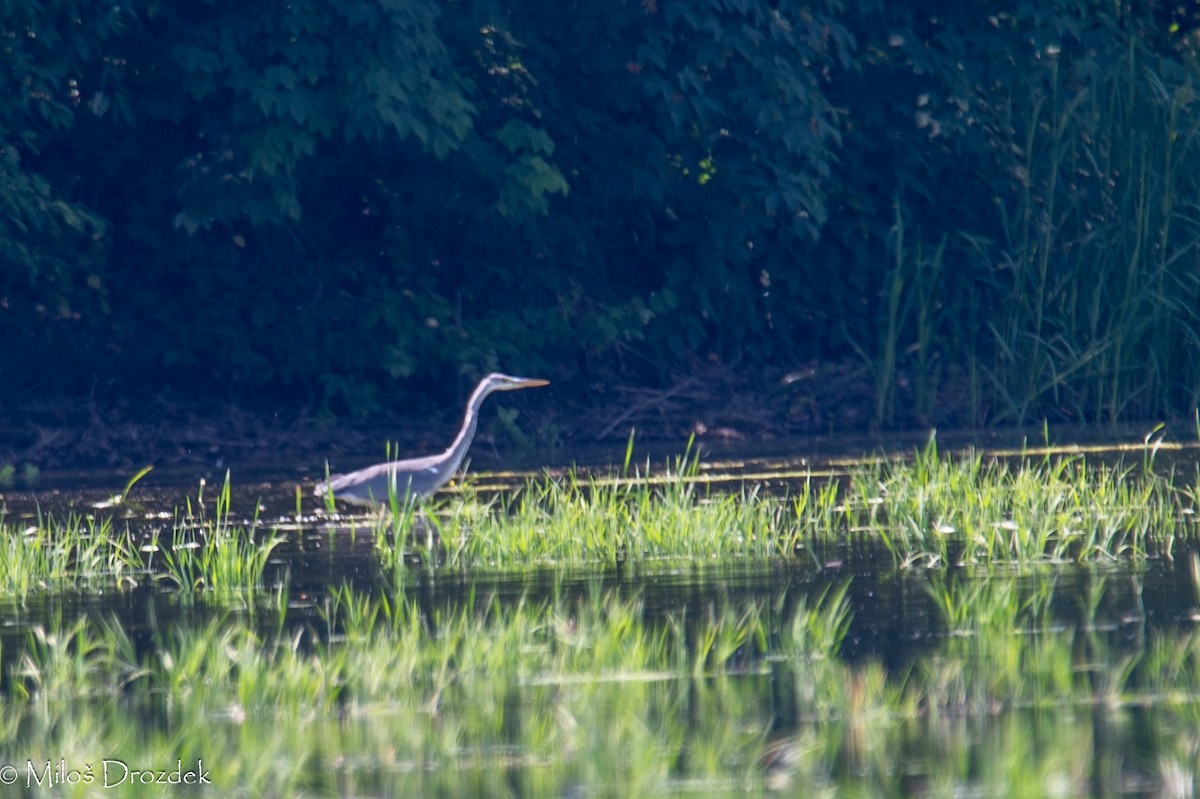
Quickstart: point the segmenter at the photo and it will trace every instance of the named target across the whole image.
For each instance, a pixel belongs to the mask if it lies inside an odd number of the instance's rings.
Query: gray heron
[[[430,496],[449,481],[460,466],[476,432],[479,408],[486,397],[495,392],[543,386],[549,384],[548,380],[517,377],[493,372],[482,379],[468,401],[462,427],[448,449],[439,454],[383,463],[345,474],[332,476],[317,485],[314,492],[319,498],[327,495],[355,504],[374,506],[387,505],[393,495],[401,504]]]

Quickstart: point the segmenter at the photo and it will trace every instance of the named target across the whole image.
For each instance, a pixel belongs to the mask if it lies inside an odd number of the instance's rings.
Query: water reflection
[[[649,613],[662,604],[700,613],[714,595],[771,603],[786,593],[815,595],[833,584],[849,583],[855,622],[842,650],[848,658],[881,658],[890,664],[901,664],[939,635],[924,569],[896,568],[889,553],[876,542],[854,537],[803,542],[793,558],[760,563],[618,563],[599,566],[453,570],[436,568],[437,558],[415,547],[425,528],[418,516],[414,536],[405,543],[409,554],[401,588],[431,607],[463,601],[465,597],[540,600],[561,591],[595,583],[643,596]],[[396,590],[397,576],[380,562],[378,536],[385,535],[388,548],[397,544],[391,528],[376,515],[331,510],[311,496],[314,478],[229,483],[228,523],[283,536],[270,558],[267,584],[288,587],[293,613],[302,615],[342,584],[367,592]],[[137,542],[166,541],[174,531],[213,518],[222,486],[206,479],[189,486],[152,471],[124,496],[105,487],[0,493],[3,521],[20,526],[44,516],[107,519]],[[1137,564],[1066,564],[1021,574],[1021,581],[1053,580],[1064,623],[1095,594],[1105,597],[1091,622],[1117,633],[1140,625],[1166,625],[1189,621],[1195,612],[1191,575],[1178,564],[1187,562],[1187,550],[1180,548],[1173,559],[1151,558]],[[863,457],[849,457],[857,443],[841,441],[845,450],[818,457],[732,457],[700,461],[695,479],[721,489],[760,485],[783,496],[814,482],[842,479]],[[1030,446],[1018,440],[998,441],[990,453],[1000,458],[1040,457],[1049,453],[1087,453],[1090,460],[1155,457],[1163,469],[1194,472],[1197,446],[1157,440],[1151,452],[1141,440],[1126,441],[1052,447]],[[42,597],[43,614],[102,607],[124,618],[147,609],[159,620],[170,614],[171,593],[143,588],[117,595]],[[472,474],[471,489],[481,500],[518,487],[541,473]],[[35,604],[0,612],[6,626],[18,625],[38,616]],[[986,570],[950,569],[951,579],[985,579],[1003,566]],[[923,444],[923,435],[892,442],[892,450]],[[597,470],[594,481],[628,479]],[[665,478],[639,473],[642,482]]]
[[[885,547],[860,536],[805,541],[790,557],[721,560],[640,558],[583,567],[458,568],[415,556],[399,563],[380,554],[396,546],[397,529],[370,516],[331,512],[310,497],[312,479],[233,483],[227,507],[217,508],[215,486],[160,484],[151,474],[117,504],[110,489],[5,494],[4,517],[9,524],[47,514],[107,517],[138,542],[158,541],[223,512],[230,523],[284,536],[271,555],[261,597],[233,607],[181,595],[152,574],[119,591],[44,592],[0,602],[0,672],[9,698],[27,690],[31,631],[115,620],[132,642],[137,661],[160,665],[163,683],[178,679],[187,689],[177,695],[158,684],[143,698],[136,678],[114,700],[95,688],[62,690],[73,705],[21,719],[29,738],[0,732],[0,757],[10,762],[79,744],[72,736],[84,729],[103,745],[201,754],[232,764],[223,787],[274,795],[633,795],[762,793],[894,796],[1191,795],[1200,749],[1200,643],[1195,626],[1200,602],[1189,543],[1162,557],[1104,562],[923,568],[899,565]],[[765,485],[782,496],[805,481],[842,480],[852,463],[828,459],[706,461],[700,477],[712,486]],[[178,676],[187,634],[235,631],[194,649],[214,658],[185,679]],[[843,590],[848,623],[831,652],[822,650],[820,625]],[[343,609],[349,595],[366,607],[412,608],[413,617],[367,624]],[[472,487],[485,499],[526,479],[517,475],[476,475]],[[1194,447],[1161,448],[1153,455],[1191,468]],[[400,547],[419,552],[402,528]],[[1111,446],[1088,457],[1121,457]]]

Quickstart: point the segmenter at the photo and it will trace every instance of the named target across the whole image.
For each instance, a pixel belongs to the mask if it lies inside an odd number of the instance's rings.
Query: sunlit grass
[[[165,575],[176,587],[181,597],[190,599],[200,597],[222,604],[234,603],[252,605],[257,595],[266,591],[263,575],[274,548],[281,540],[277,535],[257,537],[251,528],[236,528],[222,533],[196,534],[177,532],[171,544],[160,550],[160,559]]]
[[[263,576],[273,551],[283,540],[276,532],[260,533],[254,520],[245,525],[235,525],[230,522],[231,490],[228,474],[216,494],[211,516],[205,514],[203,492],[198,501],[199,511],[195,513],[189,503],[183,522],[176,523],[171,541],[163,547],[157,540],[146,548],[151,552],[151,565],[156,554],[161,569],[156,575],[164,577],[174,584],[181,600],[188,601],[198,598],[224,606],[240,606],[253,610],[266,592]],[[274,586],[276,604],[283,602],[283,588],[282,584]]]
[[[471,493],[363,521],[354,534],[375,537],[380,569],[366,590],[333,574],[301,619],[288,616],[286,588],[264,576],[281,535],[232,519],[229,484],[196,498],[158,540],[138,539],[103,522],[41,520],[20,531],[3,529],[12,556],[0,568],[0,588],[13,598],[74,589],[154,585],[167,604],[192,614],[162,627],[149,612],[137,637],[108,617],[41,618],[22,635],[0,639],[0,764],[115,757],[151,766],[203,763],[215,785],[205,795],[738,795],[781,789],[816,795],[905,795],[914,779],[935,795],[1085,795],[1097,754],[1078,749],[1105,724],[1116,739],[1129,734],[1134,711],[1161,717],[1160,762],[1143,767],[1162,785],[1186,785],[1199,765],[1194,727],[1200,716],[1200,648],[1192,631],[1156,632],[1144,646],[1127,647],[1097,619],[1114,562],[1132,574],[1191,545],[1195,490],[1149,456],[1131,465],[1090,464],[1081,457],[1023,457],[1009,462],[940,454],[933,444],[909,458],[863,464],[841,479],[805,482],[786,492],[711,492],[686,457],[654,476],[628,468],[617,479],[575,474],[535,479],[513,494],[482,500]],[[929,625],[912,633],[923,651],[899,662],[845,659],[846,641],[856,642],[854,610],[884,598],[854,584],[870,579],[916,581],[920,598],[903,616]],[[517,598],[467,594],[430,601],[429,586],[484,572],[519,575],[535,567],[576,576]],[[789,576],[771,600],[742,598],[727,579],[703,577],[713,565]],[[660,575],[688,575],[707,587],[677,600],[642,593]],[[1072,591],[1072,611],[1064,617],[1056,574],[1091,575]],[[90,795],[82,786],[54,785],[55,795]],[[254,608],[272,600],[277,611],[268,624]],[[862,551],[871,569],[842,568]]]
[[[1143,558],[1149,553],[1170,556],[1176,538],[1193,536],[1194,491],[1172,474],[1158,474],[1149,460],[1133,465],[1090,464],[1081,456],[1049,456],[1022,459],[1015,464],[984,460],[979,454],[961,458],[940,457],[933,441],[909,465],[879,464],[855,475],[845,508],[866,514],[857,531],[880,539],[898,563],[947,564],[1060,562]]]
[[[37,628],[6,657],[8,690],[0,706],[0,760],[22,764],[63,756],[74,766],[108,757],[146,766],[203,763],[213,784],[204,795],[461,795],[518,793],[522,795],[731,795],[781,789],[826,795],[907,795],[915,780],[934,795],[1088,795],[1094,779],[1113,789],[1117,778],[1092,773],[1111,756],[1090,744],[1096,734],[1112,736],[1112,753],[1127,752],[1135,716],[1160,718],[1157,761],[1144,765],[1144,779],[1184,784],[1196,769],[1194,723],[1200,716],[1200,649],[1193,633],[1159,634],[1141,656],[1115,646],[1092,615],[1069,624],[1053,610],[1056,581],[979,573],[929,580],[929,603],[940,628],[918,663],[892,670],[873,659],[849,664],[839,654],[853,621],[847,587],[805,590],[768,604],[726,596],[697,615],[682,604],[650,612],[639,592],[621,593],[596,582],[537,601],[481,599],[429,608],[407,595],[373,596],[344,587],[331,592],[316,627],[303,623],[264,633],[240,614],[155,630],[152,645],[138,649],[118,624],[83,620]],[[55,793],[89,795],[80,786],[55,786]]]
[[[1178,542],[1195,539],[1196,478],[1156,467],[1152,449],[1133,463],[1089,462],[1084,455],[1038,455],[999,460],[976,453],[942,455],[933,441],[912,457],[868,460],[839,478],[811,479],[771,492],[752,482],[734,491],[719,491],[697,478],[696,461],[685,456],[660,472],[634,469],[615,477],[575,472],[532,479],[515,491],[482,499],[467,488],[455,496],[362,519],[348,518],[352,533],[375,538],[382,570],[401,586],[412,564],[455,569],[520,569],[535,565],[622,566],[637,569],[664,562],[822,562],[817,552],[849,544],[838,556],[884,556],[899,566],[932,568],[979,564],[1024,565],[1172,557]],[[245,604],[265,588],[262,581],[273,551],[285,538],[252,519],[234,523],[231,519],[229,480],[179,511],[174,527],[143,540],[102,518],[39,519],[19,529],[0,518],[0,594],[23,598],[33,593],[83,587],[128,587],[155,578],[185,596]]]
[[[487,513],[471,517],[469,505],[457,505],[447,523],[451,531],[466,526],[470,533],[454,543],[452,558],[463,564],[497,565],[506,562],[594,562],[607,563],[665,558],[719,559],[726,558],[766,558],[791,555],[802,534],[799,521],[786,503],[750,487],[734,493],[709,493],[682,474],[658,486],[636,480],[602,481],[571,476],[534,482]]]
[[[237,526],[229,520],[230,489],[228,479],[216,496],[212,512],[205,514],[202,494],[198,513],[190,505],[174,525],[168,541],[162,541],[159,532],[141,540],[127,527],[118,534],[110,518],[73,515],[64,521],[41,516],[21,529],[0,520],[0,599],[28,600],[32,596],[84,589],[98,591],[127,589],[159,579],[173,585],[181,599],[202,597],[217,604],[249,606],[261,600],[269,587],[263,579],[272,550],[283,540],[277,533],[260,531],[255,521]]]
[[[756,783],[755,760],[766,733],[764,710],[750,701],[756,688],[736,675],[762,671],[767,646],[790,621],[753,603],[692,620],[682,611],[648,621],[641,599],[616,596],[597,587],[582,594],[504,607],[493,601],[427,616],[410,600],[369,599],[344,589],[334,593],[324,614],[328,628],[319,637],[302,627],[276,634],[257,633],[239,615],[163,632],[149,654],[138,656],[119,627],[105,624],[93,631],[83,621],[61,629],[35,631],[12,674],[18,688],[7,706],[14,719],[9,735],[0,737],[0,755],[14,762],[39,759],[38,746],[81,752],[86,746],[125,759],[205,761],[222,796],[236,787],[252,795],[305,791],[338,796],[348,784],[368,793],[491,792],[501,787],[496,771],[515,771],[541,794],[558,795],[573,785],[606,794],[633,791],[664,794],[681,781],[741,789]],[[778,656],[832,664],[839,639],[791,635]],[[136,732],[120,720],[136,713],[148,714],[157,724]],[[846,617],[840,594],[819,603],[837,619]],[[688,722],[690,712],[711,720],[698,726]],[[818,639],[833,650],[813,651]],[[687,765],[676,762],[686,749]]]
[[[755,484],[732,491],[709,490],[682,459],[650,480],[641,475],[613,478],[574,473],[531,480],[519,490],[483,502],[468,489],[455,497],[386,521],[380,549],[386,564],[395,564],[404,551],[414,552],[440,541],[440,559],[453,568],[521,567],[533,564],[644,564],[666,559],[707,561],[809,558],[814,546],[849,542],[871,553],[886,553],[896,565],[934,567],[979,564],[1022,564],[1141,560],[1149,556],[1171,556],[1177,541],[1195,538],[1196,480],[1156,469],[1151,453],[1133,463],[1088,462],[1084,455],[1047,455],[1000,460],[973,453],[942,456],[933,441],[910,459],[878,459],[853,468],[843,479],[810,480],[774,494]]]
[[[22,600],[35,593],[56,590],[90,588],[119,584],[140,570],[141,566],[129,537],[115,534],[110,521],[71,516],[65,520],[39,516],[34,523],[21,527],[0,522],[0,596]]]

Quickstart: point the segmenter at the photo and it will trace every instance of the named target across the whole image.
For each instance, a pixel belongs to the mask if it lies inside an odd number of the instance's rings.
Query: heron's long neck
[[[477,386],[468,403],[462,426],[459,432],[451,445],[446,451],[446,464],[452,472],[457,470],[472,442],[477,426],[479,409],[483,401],[494,389],[485,382]]]

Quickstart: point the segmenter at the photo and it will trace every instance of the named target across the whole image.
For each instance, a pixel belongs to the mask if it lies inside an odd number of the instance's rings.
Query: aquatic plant
[[[560,562],[636,563],[665,558],[702,560],[728,558],[761,559],[791,555],[802,537],[801,523],[782,498],[768,495],[761,487],[747,486],[735,492],[713,491],[678,466],[653,477],[636,473],[627,477],[607,478],[570,471],[561,477],[548,476],[528,482],[521,490],[495,500],[482,509],[468,501],[454,502],[444,509],[440,524],[444,529],[469,531],[447,548],[451,564],[496,566],[509,562],[529,563]],[[816,504],[818,514],[832,505],[833,493],[820,491],[804,505]]]
[[[1173,474],[1161,475],[1149,465],[1089,463],[1083,455],[1046,453],[1040,457],[1018,455],[1010,462],[976,452],[956,457],[940,456],[933,440],[908,463],[881,460],[852,474],[845,506],[856,534],[877,537],[898,564],[946,565],[1140,558],[1152,553],[1170,555],[1175,537],[1193,535],[1188,521],[1194,502],[1190,487],[1176,483]]]
[[[33,523],[20,527],[0,520],[0,597],[24,601],[33,593],[119,584],[133,576],[141,567],[128,538],[115,533],[111,520],[72,515],[63,520],[39,514]]]
[[[805,479],[790,489],[768,491],[760,484],[748,483],[732,490],[714,488],[683,461],[658,473],[636,473],[613,477],[571,472],[531,479],[516,490],[481,500],[468,484],[458,495],[393,516],[380,551],[389,567],[399,562],[396,545],[422,563],[442,563],[455,568],[497,568],[535,564],[621,564],[635,569],[659,560],[810,559],[820,567],[821,553],[840,547],[838,557],[859,554],[873,559],[883,552],[897,565],[933,567],[987,563],[1076,562],[1170,556],[1178,539],[1194,538],[1195,489],[1172,471],[1158,471],[1151,451],[1135,462],[1090,462],[1083,454],[1043,452],[988,456],[976,451],[942,455],[933,440],[911,458],[872,458],[849,468],[844,476]]]
[[[784,492],[751,485],[732,493],[715,490],[689,455],[659,473],[638,467],[610,477],[572,472],[530,480],[514,493],[483,497],[473,488],[386,516],[347,520],[375,539],[381,570],[366,587],[335,577],[288,608],[286,590],[265,578],[280,535],[232,514],[229,480],[214,495],[204,488],[156,541],[115,532],[103,522],[39,519],[22,532],[0,526],[14,556],[0,574],[12,597],[83,585],[118,586],[153,578],[168,589],[155,600],[179,612],[161,624],[153,607],[135,619],[137,633],[85,607],[39,619],[19,635],[0,638],[0,763],[45,763],[48,751],[82,764],[100,757],[207,768],[214,795],[482,794],[723,795],[799,787],[826,794],[903,795],[917,782],[938,794],[1078,794],[1109,754],[1082,745],[1101,734],[1126,743],[1138,730],[1131,716],[1156,719],[1155,760],[1145,768],[1160,785],[1186,785],[1196,767],[1193,730],[1200,715],[1200,646],[1186,622],[1142,634],[1140,575],[1152,554],[1180,556],[1191,543],[1195,488],[1148,453],[1130,463],[1104,463],[1076,453],[944,454],[932,443],[908,459],[874,459],[827,479],[811,476]],[[888,602],[899,582],[912,652],[861,652],[860,610]],[[773,584],[772,596],[742,594],[737,575]],[[1200,562],[1189,554],[1191,598],[1200,609]],[[646,586],[674,581],[696,590],[650,594]],[[1118,615],[1111,606],[1117,589],[1131,596]],[[252,612],[273,599],[275,616]]]
[[[0,759],[7,763],[44,763],[52,750],[76,768],[104,757],[139,765],[203,767],[212,785],[196,789],[203,795],[504,793],[516,784],[522,794],[728,795],[790,788],[833,793],[904,795],[915,780],[932,792],[989,795],[1077,795],[1095,780],[1114,787],[1120,771],[1107,772],[1154,718],[1155,739],[1139,738],[1138,750],[1161,755],[1142,773],[1159,782],[1186,781],[1194,770],[1194,722],[1200,694],[1200,647],[1190,631],[1159,631],[1140,658],[1112,642],[1093,596],[1078,623],[1066,623],[1054,600],[1059,584],[1051,567],[1034,579],[986,572],[926,573],[933,631],[909,665],[890,669],[874,658],[851,664],[839,655],[851,623],[849,586],[790,589],[772,602],[747,601],[717,590],[700,613],[685,604],[650,607],[642,593],[592,580],[577,586],[557,585],[547,600],[468,595],[432,606],[413,597],[334,589],[318,613],[324,626],[301,622],[263,632],[245,614],[229,613],[151,629],[151,639],[137,647],[120,627],[103,619],[54,620],[5,645],[5,693],[0,705]],[[85,786],[55,785],[56,791],[85,796]]]

